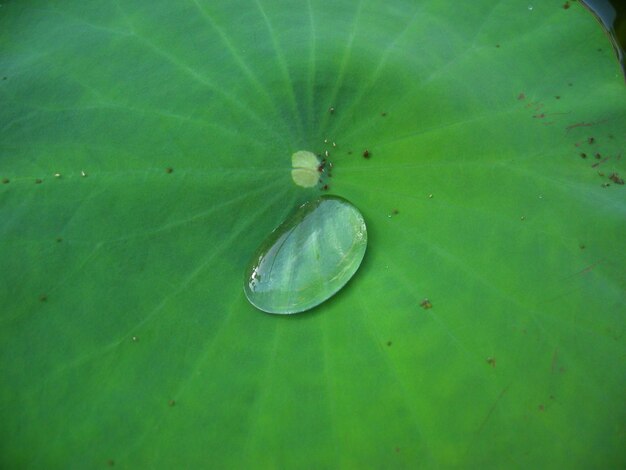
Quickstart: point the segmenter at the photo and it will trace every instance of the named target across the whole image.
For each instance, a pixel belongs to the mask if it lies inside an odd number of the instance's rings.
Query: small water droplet
[[[245,272],[244,291],[249,302],[262,311],[279,314],[290,314],[306,311],[324,302],[340,290],[357,271],[365,254],[367,243],[367,231],[363,217],[357,208],[345,199],[335,196],[322,196],[301,206],[278,227],[269,236],[257,250]]]
[[[532,11],[534,7],[531,5],[529,5],[528,8],[529,11]]]

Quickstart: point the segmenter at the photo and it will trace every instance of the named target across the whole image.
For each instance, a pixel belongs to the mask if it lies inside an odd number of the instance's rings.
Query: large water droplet
[[[258,249],[245,273],[244,288],[247,299],[257,308],[268,313],[289,314],[306,311],[322,303],[341,289],[357,271],[364,256],[367,244],[367,231],[363,217],[357,208],[345,199],[335,196],[323,196],[301,206],[278,227],[274,230]]]

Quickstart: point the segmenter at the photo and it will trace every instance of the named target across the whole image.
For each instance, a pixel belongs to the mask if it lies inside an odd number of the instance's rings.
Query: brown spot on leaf
[[[2,179],[2,183],[5,184],[11,183],[10,182],[10,180],[9,179],[5,177],[5,178]]]
[[[624,185],[624,180],[620,177],[619,177],[618,173],[614,172],[609,177],[609,179],[615,183],[620,185]]]
[[[420,304],[421,307],[425,309],[429,309],[432,308],[432,304],[428,298],[425,298]]]
[[[169,167],[165,169],[166,173],[169,174],[173,173],[173,168]]]
[[[494,368],[496,367],[496,359],[493,357],[488,357],[486,360],[487,364],[491,365],[493,369]]]
[[[517,98],[517,99],[521,101],[522,100],[524,100],[526,96],[525,95],[523,92],[519,94]]]
[[[365,159],[369,159],[371,155],[369,151],[369,149],[368,151],[367,149],[363,151],[363,154],[362,154]]]
[[[565,9],[566,10],[570,8],[570,3],[571,2],[567,1],[563,4],[563,9]]]

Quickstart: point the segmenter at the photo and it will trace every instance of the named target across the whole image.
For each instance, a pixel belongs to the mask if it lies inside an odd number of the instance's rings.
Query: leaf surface
[[[206,0],[98,2],[5,1],[0,12],[0,282],[0,461],[5,467],[56,468],[199,468],[356,468],[425,467],[617,468],[625,465],[625,425],[626,188],[617,182],[626,175],[626,90],[610,45],[591,15],[577,3],[479,0],[474,2],[270,0],[211,2]],[[244,268],[257,247],[298,205],[325,191],[296,186],[291,178],[291,155],[300,149],[328,155],[334,166],[327,193],[343,196],[361,209],[368,225],[369,248],[360,271],[340,293],[308,314],[278,317],[262,313],[247,303],[242,287]]]

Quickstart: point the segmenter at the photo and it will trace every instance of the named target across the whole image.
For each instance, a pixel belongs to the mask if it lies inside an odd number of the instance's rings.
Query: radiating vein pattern
[[[180,0],[106,0],[102,2],[33,0],[0,4],[0,467],[5,468],[485,468],[624,468],[626,320],[625,192],[626,96],[620,70],[604,33],[579,2],[388,0]],[[351,201],[346,212],[331,211],[284,226],[298,208],[319,201]],[[305,186],[293,184],[291,155],[303,148],[312,153]],[[367,221],[367,255],[357,236],[361,221]],[[268,315],[254,307],[268,304],[292,315]]]

